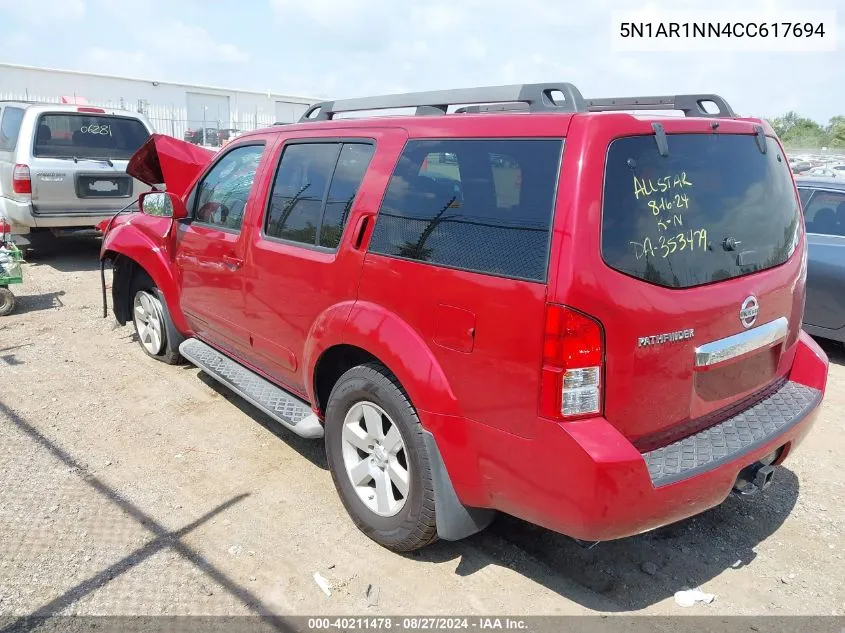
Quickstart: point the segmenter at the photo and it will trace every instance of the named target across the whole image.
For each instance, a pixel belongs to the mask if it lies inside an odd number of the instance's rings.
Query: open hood
[[[180,196],[184,194],[197,175],[211,162],[215,152],[184,141],[160,134],[153,134],[131,157],[126,170],[129,175],[151,186],[164,184],[167,191]]]

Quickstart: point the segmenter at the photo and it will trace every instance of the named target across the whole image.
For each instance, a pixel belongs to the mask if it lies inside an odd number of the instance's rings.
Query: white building
[[[291,96],[270,92],[261,92],[114,76],[85,72],[59,70],[0,63],[0,100],[20,100],[59,103],[63,97],[83,98],[91,105],[116,107],[145,113],[158,132],[182,138],[188,129],[198,130],[206,128],[250,130],[277,122],[294,122],[301,116],[309,105],[320,99]]]

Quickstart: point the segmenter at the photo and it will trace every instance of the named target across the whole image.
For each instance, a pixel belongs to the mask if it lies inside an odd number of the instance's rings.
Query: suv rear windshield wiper
[[[62,160],[73,160],[74,163],[78,163],[80,160],[89,161],[103,162],[107,163],[110,167],[114,167],[113,161],[109,158],[86,157],[70,156],[64,156],[46,157],[43,158],[52,158]]]

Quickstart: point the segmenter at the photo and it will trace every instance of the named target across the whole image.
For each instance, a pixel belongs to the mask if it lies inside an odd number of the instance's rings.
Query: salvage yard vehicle
[[[586,100],[571,83],[487,87],[315,103],[297,123],[244,133],[210,160],[183,151],[182,142],[155,136],[131,159],[129,174],[165,189],[140,196],[141,214],[116,217],[105,230],[101,259],[112,262],[112,309],[120,324],[132,321],[145,353],[168,364],[187,359],[299,436],[325,439],[328,464],[339,495],[357,527],[377,542],[396,551],[414,550],[438,538],[457,540],[483,529],[499,510],[585,541],[614,540],[678,521],[721,503],[732,491],[747,495],[769,487],[778,466],[810,430],[825,390],[828,360],[802,329],[807,249],[796,188],[782,147],[765,121],[739,118],[717,94]],[[416,107],[416,115],[340,117],[336,114]],[[630,110],[683,110],[685,117],[632,114]]]
[[[845,343],[845,294],[842,290],[845,286],[845,181],[802,177],[796,179],[805,217],[808,245],[807,297],[804,318],[804,329],[814,336]]]
[[[116,109],[74,105],[0,101],[0,215],[8,219],[17,244],[24,248],[39,248],[51,242],[56,233],[85,230],[92,231],[98,222],[111,216],[148,187],[125,174],[128,160],[150,136],[152,127],[143,115]]]

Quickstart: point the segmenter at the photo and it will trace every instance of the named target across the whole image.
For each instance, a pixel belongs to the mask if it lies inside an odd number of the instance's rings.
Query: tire
[[[6,287],[0,287],[0,316],[5,316],[10,314],[14,310],[16,303],[15,295]]]
[[[352,368],[343,374],[333,388],[326,407],[325,436],[328,465],[337,491],[349,515],[360,530],[370,538],[388,549],[399,552],[408,552],[430,544],[437,539],[433,485],[430,460],[423,438],[423,430],[417,414],[395,377],[380,363],[370,363]],[[397,433],[402,447],[396,449]]]
[[[144,271],[138,271],[131,284],[129,297],[133,326],[140,345],[146,354],[159,361],[172,365],[180,364],[183,360],[177,349],[173,347],[167,335],[167,313],[163,308],[156,292],[157,288],[151,278]]]

